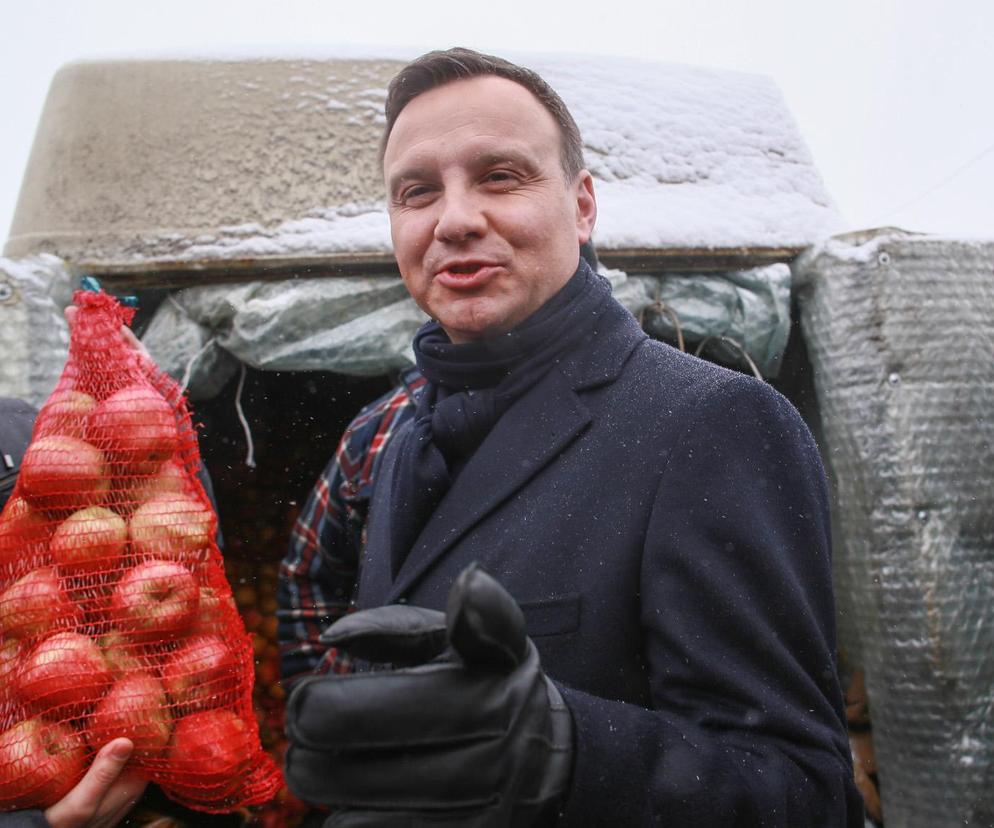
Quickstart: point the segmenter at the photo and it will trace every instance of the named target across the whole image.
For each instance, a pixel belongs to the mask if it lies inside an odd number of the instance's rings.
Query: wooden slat
[[[368,275],[399,276],[393,256],[377,253],[343,253],[311,257],[257,258],[182,261],[172,260],[133,262],[76,262],[73,267],[77,272],[96,277],[111,291],[142,289],[173,289],[222,283]],[[604,250],[598,252],[603,265],[630,273],[699,272],[720,272],[791,261],[802,251],[803,247],[763,248],[737,248],[708,249],[683,248]]]

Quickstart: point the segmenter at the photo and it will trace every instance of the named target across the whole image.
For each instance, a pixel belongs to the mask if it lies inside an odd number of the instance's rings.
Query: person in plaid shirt
[[[366,520],[373,483],[385,447],[398,428],[413,417],[418,396],[426,381],[415,367],[402,374],[400,382],[394,389],[361,409],[342,436],[334,456],[314,486],[293,528],[287,554],[281,564],[278,591],[278,637],[280,642],[282,683],[288,691],[302,677],[318,672],[346,672],[350,666],[348,656],[319,642],[321,631],[349,611],[365,537]]]

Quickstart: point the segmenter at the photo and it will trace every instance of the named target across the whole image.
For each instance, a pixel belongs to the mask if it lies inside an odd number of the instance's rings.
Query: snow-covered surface
[[[29,171],[26,182],[47,199],[15,226],[6,253],[21,256],[44,249],[71,260],[128,262],[314,256],[331,253],[391,253],[390,238],[375,155],[386,81],[401,65],[394,53],[388,59],[219,61],[210,59],[138,63],[75,64],[67,69],[76,101],[89,95],[97,79],[115,85],[121,73],[141,74],[144,91],[154,99],[158,85],[169,86],[173,72],[185,76],[180,92],[170,87],[161,97],[172,121],[157,123],[155,108],[121,128],[122,117],[93,117],[79,133],[89,153],[71,145],[73,130],[60,130],[59,145],[48,135],[51,164]],[[519,56],[518,60],[538,70],[564,98],[579,124],[599,200],[599,217],[594,239],[601,250],[753,247],[757,248],[803,247],[842,229],[842,222],[776,85],[765,76],[625,59]],[[196,158],[179,154],[175,122],[190,107],[185,144],[197,149]],[[89,163],[102,179],[100,188],[85,189]],[[59,171],[52,165],[72,153],[76,165]],[[198,131],[212,131],[226,130],[224,145]],[[110,105],[94,93],[93,106]],[[140,154],[141,163],[119,168]],[[215,107],[215,121],[203,115]]]
[[[268,231],[258,223],[221,227],[216,235],[202,235],[192,239],[173,239],[183,246],[176,259],[220,259],[291,256],[300,254],[311,255],[315,253],[386,252],[392,250],[389,222],[383,201],[319,209],[304,218],[289,220]]]
[[[768,247],[804,245],[843,226],[778,88],[768,77],[720,70],[617,59],[587,61],[538,59],[531,64],[558,90],[574,114],[584,138],[586,163],[597,181],[599,200],[598,243],[605,248],[646,247]]]

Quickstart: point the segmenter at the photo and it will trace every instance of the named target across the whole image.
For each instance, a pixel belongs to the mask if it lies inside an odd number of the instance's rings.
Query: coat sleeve
[[[41,810],[23,810],[5,813],[0,813],[0,828],[51,828],[50,824],[45,818]]]
[[[713,388],[699,402],[675,448],[659,460],[662,472],[644,543],[639,602],[643,634],[642,650],[651,687],[653,709],[607,700],[564,687],[562,692],[574,716],[576,748],[572,785],[562,819],[566,825],[767,826],[863,826],[862,802],[854,784],[836,663],[828,504],[824,474],[814,442],[795,409],[769,386],[738,375]]]

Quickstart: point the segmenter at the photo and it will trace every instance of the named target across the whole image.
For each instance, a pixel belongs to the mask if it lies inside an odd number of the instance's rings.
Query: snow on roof
[[[769,77],[728,71],[632,60],[604,59],[582,62],[560,60],[536,61],[534,67],[558,90],[576,117],[584,138],[586,163],[596,179],[599,201],[598,242],[603,247],[700,247],[805,245],[843,226],[778,88]]]
[[[122,261],[278,258],[352,252],[390,254],[390,235],[375,156],[387,80],[402,64],[396,60],[122,61],[67,66],[53,85],[59,118],[43,119],[7,249],[7,256],[49,251],[71,260]],[[600,208],[594,241],[601,250],[802,247],[842,229],[842,223],[778,89],[767,76],[618,58],[513,56],[541,73],[567,102],[581,130]],[[123,96],[133,90],[137,74],[146,99],[163,103],[130,117],[122,108],[143,106]],[[182,155],[175,146],[184,139],[199,151]],[[87,121],[85,130],[64,122],[73,117]]]

